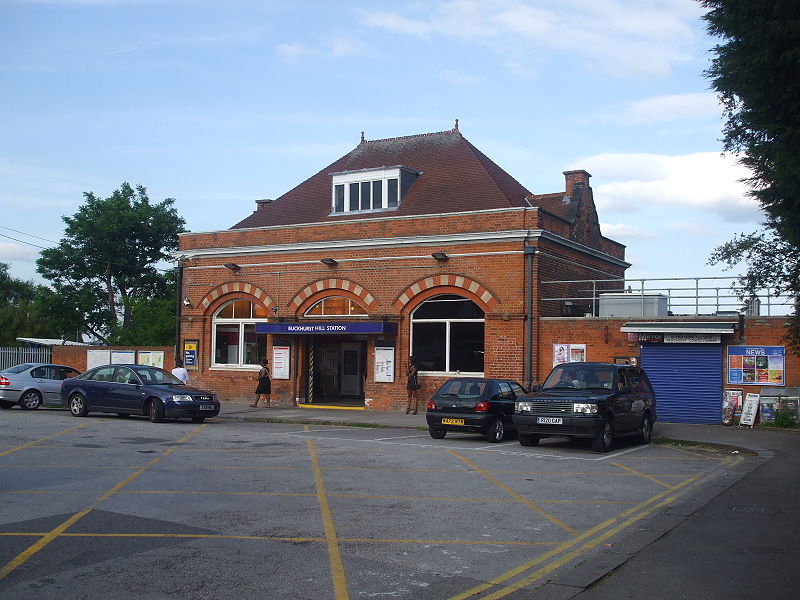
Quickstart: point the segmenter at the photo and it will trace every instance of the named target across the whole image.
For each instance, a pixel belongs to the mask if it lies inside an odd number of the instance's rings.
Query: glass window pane
[[[414,312],[413,318],[418,319],[480,319],[484,318],[484,313],[481,308],[469,299],[455,295],[440,295],[429,299],[423,302]]]
[[[387,184],[388,182],[388,207],[396,207],[398,204],[398,180],[395,178],[391,179],[388,179]]]
[[[372,181],[372,209],[382,208],[382,202],[383,180],[377,181]]]
[[[335,186],[334,208],[334,212],[344,212],[344,202],[345,192],[344,185],[340,184]]]
[[[261,360],[266,357],[266,334],[256,334],[254,322],[249,324],[244,324],[244,345],[245,357],[244,364],[248,364],[253,365],[260,364]]]
[[[319,301],[306,311],[305,316],[323,316],[323,301]]]
[[[247,318],[251,318],[251,302],[246,300],[233,300],[233,314],[234,318],[240,319]]]
[[[412,323],[412,353],[420,370],[427,371],[446,371],[446,323]]]
[[[450,358],[449,371],[484,372],[484,323],[468,322],[450,322]]]
[[[259,303],[252,303],[253,313],[253,318],[266,318],[270,315],[268,309]]]
[[[240,328],[238,324],[215,324],[216,336],[214,362],[217,364],[239,364],[239,332]]]
[[[366,310],[359,305],[355,302],[351,301],[350,304],[350,315],[365,315],[367,314]]]
[[[348,303],[348,299],[343,297],[329,297],[324,300],[324,315],[347,315],[349,311]]]
[[[233,318],[233,303],[229,302],[224,305],[219,311],[216,316],[216,318]]]
[[[371,208],[371,182],[361,182],[361,191],[360,206],[361,210],[366,210]]]
[[[349,210],[351,211],[359,209],[359,183],[351,183],[349,186]]]

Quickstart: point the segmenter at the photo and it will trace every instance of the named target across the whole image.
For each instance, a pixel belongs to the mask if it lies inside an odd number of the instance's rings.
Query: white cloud
[[[34,247],[12,242],[0,241],[0,262],[16,261],[27,262],[34,262],[39,256],[40,249]]]
[[[691,60],[698,33],[694,28],[703,8],[681,0],[653,0],[644,6],[638,0],[565,0],[559,3],[518,0],[455,0],[447,2],[426,4],[424,10],[418,5],[407,14],[421,14],[417,17],[407,17],[395,11],[361,11],[361,24],[401,35],[408,35],[422,38],[447,37],[485,45],[502,57],[508,69],[530,63],[533,56],[540,60],[554,49],[581,57],[588,68],[627,77],[632,76],[645,78],[664,77],[670,74],[674,66]]]
[[[621,223],[614,224],[600,223],[601,232],[606,237],[613,239],[647,239],[655,237],[653,233],[644,230],[640,227],[636,226],[628,225]]]
[[[703,93],[678,94],[653,97],[635,101],[628,104],[616,117],[617,121],[630,125],[637,125],[669,121],[684,121],[690,119],[702,119],[722,116],[722,109],[715,93]]]
[[[599,211],[629,211],[649,204],[673,207],[677,210],[698,210],[710,212],[725,221],[736,222],[759,221],[761,217],[757,202],[747,196],[748,187],[739,180],[747,177],[749,172],[735,161],[734,157],[711,152],[673,156],[646,154],[600,154],[575,161],[573,168],[584,168],[593,174],[599,183],[593,186],[595,202]]]
[[[281,44],[277,46],[276,51],[279,55],[288,60],[292,61],[315,54],[315,50],[307,45],[300,43],[293,43],[291,44]]]

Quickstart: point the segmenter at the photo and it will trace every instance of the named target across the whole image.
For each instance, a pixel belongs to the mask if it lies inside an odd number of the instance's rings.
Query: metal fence
[[[30,362],[51,362],[52,351],[50,347],[37,347],[33,348],[27,347],[0,347],[0,370],[23,363]]]
[[[755,294],[744,293],[734,277],[696,277],[692,278],[612,279],[545,281],[541,282],[542,298],[547,316],[693,316],[702,315],[731,316],[741,314],[752,316],[772,316],[787,315],[800,300],[792,296],[776,295],[774,288],[758,289]],[[613,314],[612,306],[617,306],[617,314]]]

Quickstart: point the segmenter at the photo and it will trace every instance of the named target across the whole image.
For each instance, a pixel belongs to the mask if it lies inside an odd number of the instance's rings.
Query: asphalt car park
[[[226,421],[162,423],[99,414],[75,421],[65,410],[0,412],[0,595],[4,598],[240,598],[244,597],[321,598],[391,597],[398,598],[527,598],[546,582],[604,568],[665,531],[719,491],[719,487],[752,469],[756,459],[722,452],[657,444],[644,446],[622,440],[607,454],[596,454],[585,444],[549,438],[536,447],[522,447],[514,440],[491,444],[474,435],[449,434],[443,441],[430,438],[428,431]]]

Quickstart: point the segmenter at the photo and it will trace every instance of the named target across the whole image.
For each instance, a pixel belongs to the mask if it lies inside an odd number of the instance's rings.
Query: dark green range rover
[[[653,427],[657,417],[655,393],[645,372],[637,366],[605,363],[580,362],[560,364],[554,368],[540,389],[517,399],[513,421],[518,433],[518,441],[524,446],[537,445],[542,437],[557,436],[572,438],[591,438],[593,450],[608,453],[615,437],[636,436],[644,444],[649,443]]]

